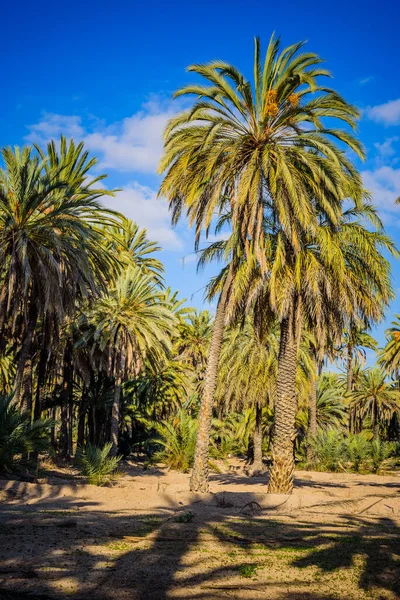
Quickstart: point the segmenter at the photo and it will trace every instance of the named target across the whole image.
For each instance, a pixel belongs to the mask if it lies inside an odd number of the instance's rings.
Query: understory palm
[[[365,371],[358,387],[351,393],[350,416],[351,418],[350,425],[353,431],[357,432],[361,430],[362,424],[365,420],[369,421],[374,437],[377,437],[384,432],[389,425],[393,417],[397,417],[400,421],[400,391],[387,381],[385,374],[381,369],[376,367],[368,369]]]
[[[108,354],[108,371],[115,379],[115,388],[111,422],[111,454],[117,453],[118,444],[119,410],[122,384],[127,374],[139,374],[146,359],[156,362],[162,361],[171,349],[171,336],[177,323],[163,292],[158,287],[152,277],[143,275],[140,267],[130,267],[118,277],[114,285],[96,301],[89,315],[89,321],[94,327],[93,339],[102,351]]]

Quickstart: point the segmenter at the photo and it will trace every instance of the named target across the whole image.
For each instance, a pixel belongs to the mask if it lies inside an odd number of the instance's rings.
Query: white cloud
[[[127,217],[135,221],[143,228],[147,229],[149,239],[156,241],[163,247],[174,250],[178,250],[182,248],[182,242],[170,225],[170,216],[167,204],[164,199],[158,199],[155,191],[148,187],[141,185],[137,182],[133,182],[116,194],[115,198],[109,197],[104,197],[104,204],[110,208],[119,211]]]
[[[87,149],[99,156],[100,160],[99,168],[104,168],[127,172],[155,173],[161,156],[163,144],[162,135],[167,122],[175,113],[178,106],[155,99],[143,105],[142,109],[131,116],[108,125],[101,121],[93,119],[89,125],[84,127],[81,117],[46,113],[42,117],[38,123],[29,126],[30,133],[25,137],[29,141],[44,144],[50,140],[58,137],[62,134],[80,141],[84,141]]]
[[[372,82],[375,78],[374,76],[368,76],[366,77],[357,79],[356,82],[358,85],[363,86],[367,84]]]
[[[388,126],[391,125],[396,125],[400,124],[400,98],[380,105],[372,106],[367,107],[364,112],[368,118],[376,122],[382,123]]]
[[[400,169],[396,169],[388,166],[384,166],[377,169],[363,172],[363,179],[366,189],[372,193],[374,204],[380,209],[382,218],[390,225],[396,225],[400,224],[397,218],[393,219],[394,215],[400,216],[400,206],[395,205],[395,201],[400,195]]]
[[[378,152],[381,158],[387,158],[395,154],[396,150],[393,148],[393,144],[398,141],[399,141],[399,137],[395,136],[388,138],[382,143],[375,143],[374,145]]]
[[[51,140],[58,137],[63,134],[67,137],[72,137],[76,139],[81,139],[84,135],[85,132],[82,126],[82,119],[78,116],[68,116],[51,113],[44,113],[42,119],[36,124],[29,126],[30,132],[25,138],[27,141],[39,143],[46,143]]]

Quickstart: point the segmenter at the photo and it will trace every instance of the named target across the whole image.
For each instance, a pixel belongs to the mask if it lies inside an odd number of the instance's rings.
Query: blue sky
[[[393,206],[394,199],[400,195],[400,94],[398,30],[400,7],[397,1],[339,1],[323,4],[312,0],[307,3],[288,1],[284,3],[257,0],[155,1],[111,2],[90,1],[9,3],[3,15],[3,92],[0,97],[0,144],[4,146],[33,141],[44,142],[62,133],[84,141],[91,152],[99,157],[101,169],[110,175],[106,185],[124,189],[110,205],[126,214],[148,229],[149,235],[164,246],[162,258],[166,265],[168,283],[197,306],[202,306],[202,289],[211,271],[196,276],[195,263],[189,256],[182,267],[182,258],[192,251],[193,236],[183,223],[174,231],[170,228],[167,206],[156,198],[159,180],[155,174],[161,150],[161,134],[166,121],[180,106],[170,100],[173,91],[192,79],[185,71],[187,64],[221,58],[233,63],[251,77],[254,35],[260,36],[265,46],[273,30],[281,35],[284,45],[307,39],[309,49],[323,56],[334,77],[333,86],[363,111],[358,132],[367,150],[368,160],[361,167],[367,187],[371,190],[390,234],[398,240],[400,231],[400,207]],[[393,281],[396,292],[400,292],[400,267],[393,264]],[[400,309],[398,296],[388,313],[388,320]],[[377,331],[378,341],[383,342],[384,323]]]

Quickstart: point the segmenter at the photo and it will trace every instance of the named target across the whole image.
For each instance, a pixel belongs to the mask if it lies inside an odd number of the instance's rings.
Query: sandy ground
[[[266,495],[266,477],[249,478],[240,463],[235,461],[227,473],[213,476],[210,495],[196,495],[188,493],[188,475],[155,468],[145,471],[131,463],[116,487],[104,488],[86,485],[78,479],[49,478],[44,484],[0,480],[0,598],[5,600],[36,599],[114,600],[219,599],[329,599],[400,598],[400,477],[364,476],[297,472],[295,492],[290,497]]]

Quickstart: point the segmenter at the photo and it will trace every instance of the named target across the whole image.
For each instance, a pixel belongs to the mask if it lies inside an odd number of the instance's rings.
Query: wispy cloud
[[[75,115],[64,115],[49,113],[44,113],[39,122],[29,126],[29,133],[25,140],[43,144],[63,134],[74,139],[84,141],[87,149],[97,154],[100,158],[100,168],[105,168],[123,172],[155,173],[161,156],[163,144],[162,135],[167,122],[176,112],[176,107],[156,97],[143,105],[141,110],[122,120],[108,124],[93,118],[90,123],[84,124],[82,117]]]
[[[398,142],[400,138],[397,136],[393,136],[388,139],[387,137],[383,143],[375,143],[374,145],[378,152],[381,159],[387,159],[396,154],[396,149],[392,146],[397,142]]]
[[[148,237],[153,240],[157,241],[161,246],[171,250],[180,250],[183,246],[183,242],[172,228],[170,224],[170,216],[167,204],[163,199],[157,198],[157,192],[146,186],[141,185],[135,181],[125,187],[113,198],[105,197],[104,202],[108,207],[120,212],[129,218],[135,221],[142,227],[147,229]]]
[[[373,106],[369,106],[363,111],[366,116],[370,119],[376,122],[381,123],[387,126],[400,124],[400,98],[395,100],[390,101],[383,104]]]
[[[44,113],[42,117],[38,123],[29,126],[30,133],[25,138],[27,141],[39,143],[45,143],[57,137],[62,133],[68,137],[72,137],[76,139],[80,139],[85,135],[85,131],[82,125],[82,120],[80,116],[74,115],[69,116],[51,113]]]
[[[384,166],[377,169],[362,172],[365,188],[371,192],[374,204],[378,207],[381,217],[387,225],[400,227],[400,206],[395,204],[396,199],[400,196],[400,170],[389,166]]]
[[[367,76],[363,78],[360,78],[356,80],[356,84],[363,86],[368,84],[372,82],[375,78],[372,74],[371,76]]]

